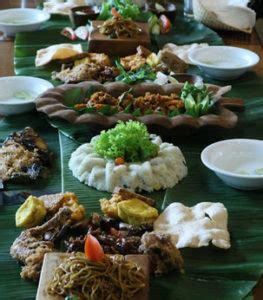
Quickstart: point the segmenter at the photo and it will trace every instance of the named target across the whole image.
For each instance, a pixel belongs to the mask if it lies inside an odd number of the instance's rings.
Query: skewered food
[[[7,137],[0,149],[0,178],[5,181],[13,179],[16,180],[36,180],[38,177],[46,175],[47,171],[51,164],[51,153],[48,149],[47,145],[41,137],[30,127],[26,127],[24,130],[12,133],[9,137]]]

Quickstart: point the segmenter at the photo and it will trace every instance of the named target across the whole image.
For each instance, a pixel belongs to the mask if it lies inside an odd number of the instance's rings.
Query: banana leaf
[[[34,194],[40,194],[61,192],[62,187],[61,182],[60,150],[59,137],[56,130],[49,126],[46,121],[35,113],[32,113],[0,119],[0,141],[3,142],[6,137],[11,133],[18,130],[22,130],[24,127],[29,126],[33,127],[48,144],[50,150],[56,155],[51,169],[47,178],[38,180],[30,183],[9,183],[5,184],[8,196],[13,196],[22,191]],[[10,299],[14,298],[26,300],[35,299],[36,291],[36,285],[21,279],[19,275],[20,271],[20,266],[10,257],[9,250],[13,240],[20,234],[21,230],[15,227],[15,213],[19,206],[15,202],[5,206],[0,206],[0,232],[1,236],[0,249],[0,296],[1,299]]]
[[[203,130],[190,137],[164,137],[165,140],[173,142],[181,148],[186,158],[189,171],[188,176],[179,184],[172,189],[152,193],[151,197],[156,198],[158,209],[163,210],[170,202],[177,201],[190,206],[202,201],[223,202],[229,211],[229,225],[232,247],[228,250],[220,250],[211,246],[199,249],[183,249],[182,253],[185,261],[185,270],[184,274],[171,273],[163,277],[151,277],[150,299],[156,300],[164,298],[174,300],[186,300],[190,299],[217,300],[253,299],[251,292],[263,270],[263,256],[262,191],[239,191],[226,186],[200,163],[200,152],[206,145],[221,139],[237,137],[262,138],[263,120],[262,96],[263,92],[263,80],[256,77],[254,73],[250,72],[238,80],[231,82],[233,88],[230,95],[245,98],[245,112],[239,114],[239,121],[237,127],[232,130]],[[19,185],[12,183],[6,185],[7,189],[13,191],[28,191],[45,193],[59,191],[74,191],[89,213],[95,211],[99,212],[98,199],[110,195],[85,186],[73,177],[68,167],[68,161],[71,153],[82,143],[89,140],[96,133],[95,129],[86,127],[76,128],[57,120],[51,120],[52,126],[60,129],[59,133],[46,122],[40,114],[32,113],[26,115],[6,118],[0,121],[0,139],[3,140],[6,135],[27,126],[33,126],[47,142],[57,157],[48,179],[44,181],[39,181],[34,184]],[[37,285],[20,279],[19,272],[21,267],[9,256],[9,248],[13,241],[19,234],[20,230],[15,228],[14,217],[18,205],[0,206],[0,233],[2,238],[0,245],[0,294],[2,299],[35,299]],[[16,38],[15,63],[15,70],[17,74],[35,76],[50,79],[50,73],[57,65],[38,69],[34,68],[34,59],[36,50],[55,43],[69,42],[66,38],[59,35],[61,28],[69,25],[68,20],[62,17],[54,16],[40,32],[18,34]],[[178,18],[178,23],[171,36],[160,37],[155,42],[159,47],[168,41],[177,43],[196,42],[207,42],[217,44],[222,42],[218,35],[204,26],[193,21]],[[189,70],[199,74],[196,67]],[[207,78],[207,82],[220,83]],[[182,36],[186,33],[187,39]]]

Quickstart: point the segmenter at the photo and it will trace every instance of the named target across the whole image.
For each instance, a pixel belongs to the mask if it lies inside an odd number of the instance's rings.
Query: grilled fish
[[[4,142],[0,150],[0,177],[3,181],[12,180],[26,181],[29,180],[36,180],[40,176],[44,175],[50,166],[52,154],[49,150],[47,145],[41,137],[30,127],[27,127],[21,131],[15,132],[9,135]]]

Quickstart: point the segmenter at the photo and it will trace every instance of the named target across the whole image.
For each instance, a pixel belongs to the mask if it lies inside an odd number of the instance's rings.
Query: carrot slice
[[[91,261],[102,261],[105,255],[103,249],[100,244],[98,240],[92,235],[91,234],[87,234],[85,242],[85,257]]]
[[[121,165],[125,163],[124,159],[121,157],[119,157],[115,159],[115,165]]]

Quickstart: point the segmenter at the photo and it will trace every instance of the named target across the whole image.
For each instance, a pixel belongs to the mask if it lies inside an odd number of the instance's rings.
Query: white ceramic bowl
[[[54,87],[51,83],[45,80],[38,78],[26,76],[12,76],[8,77],[0,77],[0,114],[5,116],[24,113],[30,111],[34,109],[35,105],[34,101],[36,97],[48,89]]]
[[[40,28],[41,24],[49,19],[50,15],[46,12],[37,9],[23,8],[16,8],[13,9],[0,10],[0,31],[4,32],[5,35],[10,36],[14,36],[18,32],[30,31],[34,31]]]
[[[210,169],[229,186],[239,189],[250,190],[263,188],[263,140],[245,139],[232,139],[228,140],[223,140],[210,145],[203,150],[201,154],[201,159],[204,165]]]
[[[252,67],[258,63],[260,59],[257,54],[249,50],[241,48],[236,47],[224,46],[212,46],[199,49],[194,49],[189,53],[189,57],[192,63],[196,65],[205,73],[211,77],[220,80],[231,80],[239,77]]]

